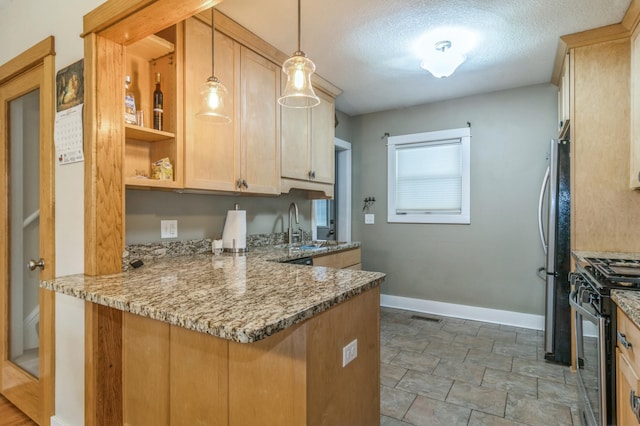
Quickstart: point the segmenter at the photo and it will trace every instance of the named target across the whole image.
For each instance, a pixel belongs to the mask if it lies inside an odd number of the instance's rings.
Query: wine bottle
[[[137,118],[136,111],[135,98],[133,93],[130,89],[131,79],[129,75],[126,75],[125,80],[125,115],[124,113],[125,122],[131,124],[137,124]]]
[[[153,94],[154,107],[153,108],[153,125],[154,129],[159,130],[163,130],[163,94],[161,90],[160,77],[160,73],[156,73],[156,85]]]

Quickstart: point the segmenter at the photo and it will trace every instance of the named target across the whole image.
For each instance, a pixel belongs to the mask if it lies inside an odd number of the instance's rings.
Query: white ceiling
[[[317,65],[317,73],[344,91],[337,99],[337,109],[351,115],[405,107],[447,99],[546,82],[550,82],[559,36],[621,22],[631,0],[320,0],[301,0],[302,16],[301,48]],[[226,0],[216,8],[288,55],[295,51],[297,42],[297,0]],[[477,38],[476,47],[453,75],[444,79],[437,79],[419,67],[420,59],[413,54],[411,45],[423,32],[442,27],[462,27],[475,33]]]

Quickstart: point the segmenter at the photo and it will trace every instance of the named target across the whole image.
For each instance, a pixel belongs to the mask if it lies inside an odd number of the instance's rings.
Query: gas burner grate
[[[614,283],[625,286],[637,287],[640,286],[640,260],[628,259],[593,258],[586,258],[586,261],[594,268],[597,278],[601,278]]]

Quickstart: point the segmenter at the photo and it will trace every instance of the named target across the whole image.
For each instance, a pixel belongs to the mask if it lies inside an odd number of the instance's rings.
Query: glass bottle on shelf
[[[136,111],[135,98],[133,93],[130,89],[131,79],[130,75],[126,75],[125,80],[125,113],[124,117],[126,123],[131,124],[137,124],[137,118]]]
[[[161,90],[160,79],[160,73],[156,73],[156,84],[155,89],[153,93],[153,105],[154,103],[153,111],[153,125],[154,129],[159,130],[163,130],[163,94]]]

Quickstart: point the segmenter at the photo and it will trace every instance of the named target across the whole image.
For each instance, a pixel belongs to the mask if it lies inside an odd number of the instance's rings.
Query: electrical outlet
[[[374,214],[365,214],[365,224],[374,224],[375,222],[375,218]]]
[[[178,227],[177,220],[161,220],[161,238],[178,238]]]
[[[356,339],[351,342],[345,346],[343,348],[343,362],[342,366],[344,367],[352,361],[357,357],[357,339]]]

